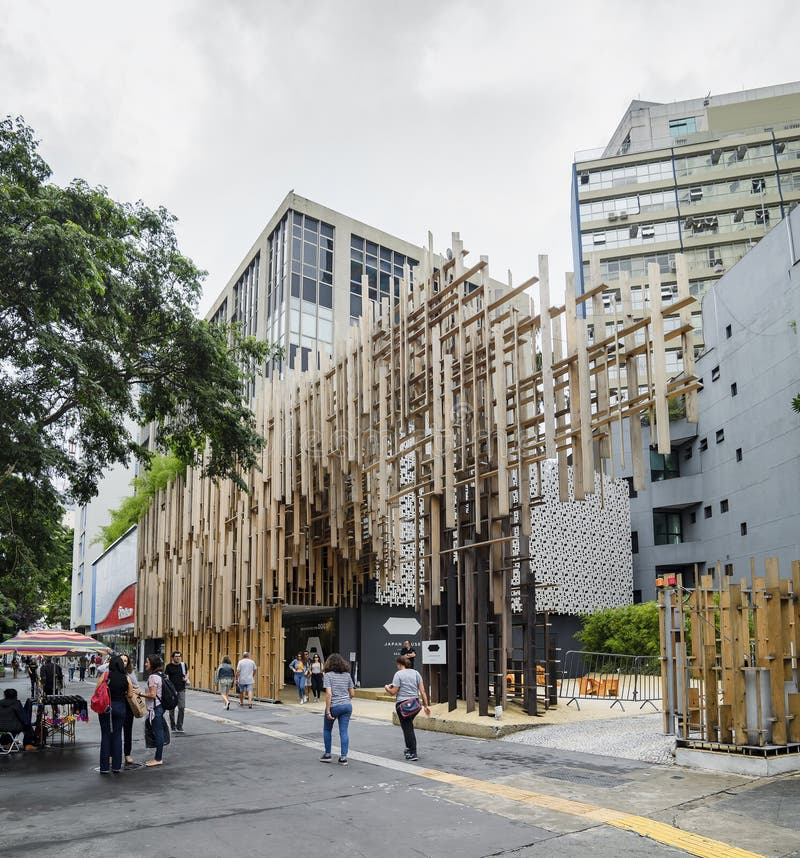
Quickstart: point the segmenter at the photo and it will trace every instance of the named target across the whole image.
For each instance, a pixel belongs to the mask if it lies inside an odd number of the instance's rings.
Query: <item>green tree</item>
[[[62,524],[63,512],[58,494],[48,485],[38,486],[31,481],[12,475],[4,478],[0,487],[0,631],[4,637],[26,628],[48,614],[48,608],[52,607],[52,616],[56,614],[55,605],[65,577],[69,582],[72,556],[72,531]],[[69,605],[67,601],[66,625],[69,621]],[[63,610],[58,615],[63,620]]]
[[[800,413],[800,393],[792,399],[792,407],[795,412]]]
[[[575,635],[587,651],[610,653],[624,655],[637,655],[654,656],[660,654],[659,619],[658,606],[656,602],[646,602],[641,604],[601,610],[594,614],[582,617],[582,630]]]
[[[214,326],[196,317],[203,273],[178,250],[173,217],[164,209],[113,201],[103,187],[92,187],[80,179],[63,188],[49,182],[50,170],[38,153],[33,131],[21,120],[0,120],[0,459],[0,575],[24,575],[37,559],[50,567],[58,555],[60,508],[65,495],[81,503],[95,495],[100,475],[112,464],[149,456],[126,426],[155,423],[158,444],[187,464],[203,460],[206,475],[236,479],[253,465],[263,440],[256,431],[254,416],[241,397],[245,378],[277,349],[242,334],[236,326]],[[48,540],[40,530],[54,528]]]

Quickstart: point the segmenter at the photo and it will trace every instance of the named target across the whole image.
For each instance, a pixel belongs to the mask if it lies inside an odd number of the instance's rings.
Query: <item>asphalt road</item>
[[[174,734],[161,768],[132,770],[115,777],[98,775],[99,730],[95,716],[79,726],[76,746],[0,758],[0,856],[153,856],[287,855],[296,858],[333,854],[352,856],[459,856],[663,856],[687,854],[675,840],[686,830],[757,854],[788,856],[800,847],[800,826],[797,821],[800,777],[761,782],[521,744],[476,740],[418,730],[420,762],[405,764],[400,728],[356,716],[351,723],[350,766],[320,764],[322,717],[318,707],[261,704],[224,713],[218,698],[190,691],[184,734]],[[146,760],[141,721],[135,723],[134,758]],[[648,836],[618,827],[629,820]],[[710,846],[714,855],[745,855]],[[624,821],[609,824],[615,810]]]

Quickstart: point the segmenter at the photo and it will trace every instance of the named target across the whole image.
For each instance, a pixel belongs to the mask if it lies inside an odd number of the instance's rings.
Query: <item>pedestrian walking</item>
[[[321,762],[330,762],[332,758],[331,751],[333,723],[338,720],[340,742],[340,755],[337,763],[344,766],[348,765],[349,737],[349,724],[352,713],[352,700],[355,690],[354,684],[350,671],[350,665],[339,653],[334,653],[329,656],[324,665],[323,684],[325,691],[325,709],[323,731],[324,752],[320,759]]]
[[[19,669],[19,661],[16,655],[12,658],[12,665],[13,679],[16,680]]]
[[[249,708],[253,709],[253,691],[257,666],[250,656],[249,652],[245,651],[236,666],[236,678],[240,707],[244,707],[244,696],[247,695]]]
[[[174,710],[169,711],[170,725],[173,731],[180,733],[184,732],[183,728],[186,696],[186,689],[189,684],[188,677],[188,665],[181,660],[181,651],[173,651],[171,661],[163,671],[173,684],[177,692],[178,698],[178,703]]]
[[[417,745],[413,721],[422,707],[427,715],[431,715],[422,677],[419,672],[410,668],[409,659],[405,656],[399,656],[396,662],[397,670],[390,685],[383,686],[387,692],[396,698],[396,710],[405,741],[405,758],[411,762],[417,760]]]
[[[323,691],[323,665],[319,655],[315,653],[312,658],[309,670],[309,674],[311,682],[312,693],[315,701],[319,701]]]
[[[144,765],[148,767],[159,766],[163,764],[164,731],[163,710],[161,703],[162,681],[162,672],[163,662],[159,655],[155,654],[145,658],[145,671],[149,673],[146,691],[141,692],[142,696],[146,698],[147,713],[146,724],[151,726],[155,744],[155,751],[154,758],[149,760]]]
[[[216,670],[214,680],[215,685],[218,687],[226,710],[230,710],[230,703],[229,694],[235,679],[236,674],[229,656],[225,655]]]
[[[306,679],[305,672],[305,665],[303,661],[303,653],[299,651],[297,655],[290,664],[290,668],[292,672],[294,681],[299,695],[299,703],[302,704],[305,702],[305,683]]]
[[[38,668],[37,662],[32,657],[28,659],[27,672],[30,680],[31,688],[31,698],[35,699],[37,696]]]
[[[82,683],[85,680],[87,664],[87,659],[85,655],[81,655],[78,661],[79,679]]]
[[[123,732],[125,717],[128,710],[127,697],[132,691],[133,687],[121,658],[116,655],[110,659],[108,669],[100,675],[95,687],[99,687],[103,682],[107,682],[111,704],[108,710],[98,715],[101,731],[100,758],[100,774],[109,774],[109,762],[111,772],[117,774],[121,771],[123,754]]]
[[[71,682],[73,681],[77,663],[75,658],[71,657],[68,661],[68,681]]]
[[[126,711],[123,726],[123,744],[124,764],[127,766],[133,765],[132,750],[132,737],[134,717],[133,711],[126,701]],[[136,690],[140,690],[139,684],[135,672],[133,659],[126,653],[121,653],[120,657],[132,687]]]

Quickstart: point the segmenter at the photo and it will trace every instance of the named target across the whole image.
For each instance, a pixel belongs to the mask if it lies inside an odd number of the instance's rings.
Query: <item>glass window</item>
[[[686,136],[686,135],[697,132],[696,117],[689,117],[675,120],[670,120],[669,125],[670,136],[674,138]]]
[[[659,454],[656,450],[650,449],[651,482],[676,478],[680,476],[679,469],[679,459],[675,450],[668,454]]]
[[[352,234],[351,235],[351,248],[359,249],[363,251],[364,247],[364,240],[362,237]]]
[[[321,307],[332,308],[332,286],[324,283],[320,283],[319,288],[319,303]]]
[[[350,317],[360,317],[362,313],[362,301],[361,297],[350,294]]]
[[[304,301],[316,303],[316,297],[317,285],[316,280],[307,277],[303,277],[303,290],[302,297]]]
[[[682,537],[681,516],[679,512],[653,512],[654,538],[654,545],[679,544],[683,541]]]
[[[317,255],[317,248],[315,244],[311,244],[307,240],[304,244],[303,253],[303,261],[305,265],[316,267],[318,258]]]
[[[333,329],[332,322],[320,318],[318,321],[318,337],[319,339],[329,343],[333,341]]]
[[[324,222],[320,224],[320,231],[321,235],[332,241],[334,236],[334,227]]]

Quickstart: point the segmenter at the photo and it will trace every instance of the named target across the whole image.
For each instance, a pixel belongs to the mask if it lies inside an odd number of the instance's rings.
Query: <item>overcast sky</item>
[[[108,187],[114,198],[166,205],[177,217],[182,250],[209,272],[201,310],[205,312],[289,189],[420,245],[432,229],[437,251],[449,247],[451,231],[458,230],[473,255],[489,254],[491,274],[503,280],[509,267],[517,283],[536,272],[538,253],[550,253],[551,279],[560,285],[571,262],[569,223],[570,170],[575,151],[604,145],[632,99],[673,101],[800,79],[797,51],[800,7],[796,2],[587,2],[557,3],[448,0],[252,2],[47,2],[3,0],[0,4],[0,114],[22,115],[42,139],[41,150],[60,184],[76,176]]]

